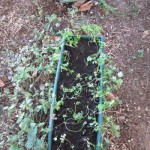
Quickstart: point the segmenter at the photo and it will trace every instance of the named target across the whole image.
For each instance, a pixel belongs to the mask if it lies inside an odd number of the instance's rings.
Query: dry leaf
[[[32,75],[32,78],[36,78],[37,76],[38,70],[35,70]]]
[[[94,5],[93,1],[90,1],[82,5],[81,6],[79,9],[79,11],[85,11],[90,10],[93,5]]]
[[[7,82],[8,80],[8,76],[4,75],[2,76],[1,77],[1,78],[3,82]]]
[[[116,99],[115,95],[111,92],[109,93],[108,93],[107,97],[111,100],[112,100]]]
[[[45,76],[41,76],[40,79],[43,83],[44,82],[48,80],[48,75],[47,78]]]
[[[0,87],[4,87],[5,85],[5,84],[1,79],[0,81]]]
[[[52,39],[55,41],[60,41],[61,37],[57,36],[52,36]]]
[[[85,0],[80,0],[76,2],[75,1],[74,6],[79,7],[87,1]]]

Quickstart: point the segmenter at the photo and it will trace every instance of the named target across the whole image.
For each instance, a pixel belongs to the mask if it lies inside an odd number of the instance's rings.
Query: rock
[[[149,34],[150,36],[150,30],[147,30],[143,32],[143,34],[142,38],[144,38],[148,36]]]

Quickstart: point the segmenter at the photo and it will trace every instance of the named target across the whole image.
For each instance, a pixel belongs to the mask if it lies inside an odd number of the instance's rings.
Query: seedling
[[[80,28],[84,31],[83,32],[94,37],[101,33],[102,29],[102,27],[100,26],[95,25],[97,24],[94,24],[90,25],[85,25],[81,27],[83,28]]]
[[[113,7],[104,0],[99,0],[99,3],[101,7],[105,10],[107,16],[108,15],[110,14],[110,13],[115,11],[115,8]]]
[[[136,56],[131,57],[135,60],[143,57],[144,55],[144,49],[140,49],[139,51],[138,49],[138,55]]]

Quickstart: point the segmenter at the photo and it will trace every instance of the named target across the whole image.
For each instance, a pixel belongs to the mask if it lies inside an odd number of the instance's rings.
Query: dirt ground
[[[118,92],[118,96],[122,99],[123,103],[122,107],[120,107],[120,113],[116,112],[116,117],[120,124],[121,128],[121,140],[119,143],[119,149],[140,150],[149,150],[150,148],[150,91],[150,35],[149,31],[150,27],[150,1],[138,1],[140,2],[134,1],[120,1],[118,0],[113,2],[118,10],[118,11],[114,16],[107,19],[102,23],[106,30],[106,39],[108,47],[106,49],[108,53],[112,54],[114,57],[116,65],[124,72],[124,83],[122,87]],[[137,58],[139,54],[138,54],[140,50],[143,50],[143,56]],[[138,12],[135,12],[135,7],[139,7]],[[121,15],[124,10],[124,16]]]
[[[115,110],[113,114],[121,129],[121,136],[115,145],[111,144],[111,150],[150,150],[150,78],[150,0],[112,0],[113,5],[116,9],[116,11],[108,16],[103,17],[103,12],[99,6],[95,6],[89,11],[82,14],[78,13],[77,17],[79,22],[83,19],[88,19],[90,23],[95,23],[101,25],[104,30],[104,34],[107,47],[104,52],[113,56],[114,63],[124,74],[124,83],[120,90],[116,94],[120,99],[121,97],[123,103]],[[56,12],[62,18],[62,22],[66,21],[67,14],[65,12],[66,8],[48,0],[43,1],[39,0],[40,7],[28,0],[1,0],[0,3],[0,73],[0,77],[6,76],[6,86],[11,88],[7,79],[7,77],[11,75],[11,70],[7,64],[7,60],[18,57],[15,54],[18,53],[22,46],[33,42],[33,34],[36,28],[38,30],[44,27],[45,20],[43,16],[49,15]],[[3,113],[0,117],[0,139],[0,149],[3,150],[8,149],[6,140],[9,133],[11,122],[6,116],[7,115]],[[9,105],[9,101],[0,98],[0,108]],[[68,24],[70,23],[69,16],[68,18]],[[38,20],[34,19],[34,14]],[[63,22],[61,27],[64,27]],[[114,143],[113,139],[111,143]]]

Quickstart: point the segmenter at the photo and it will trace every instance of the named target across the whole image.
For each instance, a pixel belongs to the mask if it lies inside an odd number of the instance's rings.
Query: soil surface
[[[150,150],[150,1],[139,1],[138,3],[135,1],[114,1],[114,4],[118,10],[114,16],[106,19],[101,25],[106,29],[105,36],[107,45],[106,52],[112,55],[114,58],[115,65],[119,67],[124,73],[124,83],[121,89],[116,94],[122,99],[123,103],[121,107],[116,112],[116,119],[119,123],[121,128],[121,140],[118,145],[112,145],[112,149],[125,150],[123,149],[136,150]],[[143,54],[140,56],[139,52],[143,50]],[[134,11],[139,7],[138,11]],[[121,11],[125,11],[124,13]]]
[[[94,98],[93,97],[91,92],[90,91],[91,88],[87,85],[89,76],[92,76],[92,78],[89,82],[95,86],[95,88],[96,88],[98,81],[93,80],[94,78],[94,71],[96,71],[96,65],[95,65],[90,62],[87,65],[87,57],[92,55],[98,52],[99,50],[98,45],[97,47],[96,43],[91,43],[89,40],[81,39],[78,44],[76,48],[65,46],[65,50],[69,53],[69,64],[68,68],[74,71],[73,73],[69,75],[66,71],[63,71],[60,75],[60,79],[58,85],[58,91],[57,96],[58,94],[57,100],[59,100],[63,98],[64,103],[62,107],[61,107],[59,111],[56,111],[56,116],[57,120],[54,122],[54,126],[53,137],[57,137],[57,142],[53,141],[52,150],[60,149],[61,150],[70,150],[71,148],[69,143],[67,140],[69,140],[72,146],[73,144],[74,146],[73,150],[81,150],[88,149],[87,146],[87,141],[93,143],[91,144],[95,145],[96,137],[96,132],[94,132],[92,126],[91,128],[90,123],[94,120],[88,120],[88,116],[90,116],[96,119],[96,114],[94,113],[94,109],[96,113],[96,105],[98,100]],[[67,88],[69,89],[78,84],[81,84],[83,89],[82,90],[78,96],[73,95],[75,94],[74,92],[70,92],[64,93],[62,89]],[[78,123],[78,121],[74,119],[73,115],[74,113],[78,114],[79,113],[83,113],[83,118]],[[60,144],[60,137],[65,134],[66,134],[66,140],[64,144]],[[63,115],[67,115],[64,119]],[[79,73],[81,77],[78,78]],[[80,104],[76,103],[80,102]],[[94,149],[93,146],[92,149]]]
[[[103,31],[107,47],[104,52],[113,56],[114,64],[124,72],[124,83],[121,89],[115,93],[123,102],[113,113],[116,119],[116,122],[120,125],[121,131],[121,136],[117,144],[114,145],[113,139],[111,145],[111,150],[150,150],[150,78],[150,0],[108,0],[116,9],[116,11],[108,16],[104,16],[104,11],[98,6],[93,6],[91,10],[84,13],[78,13],[74,18],[76,26],[80,23],[84,24],[88,22],[98,24],[102,26],[104,31]],[[22,45],[26,45],[33,42],[33,33],[35,28],[38,30],[44,27],[45,20],[40,18],[36,4],[34,4],[27,0],[0,0],[0,39],[1,37],[0,46],[0,68],[1,78],[6,76],[6,84],[5,89],[12,88],[10,81],[7,77],[11,75],[11,69],[7,64],[11,57],[15,63]],[[67,27],[71,27],[72,20],[70,20],[66,13],[66,9],[61,5],[57,5],[50,1],[39,0],[40,6],[39,8],[43,8],[43,15],[49,15],[53,13],[57,13],[67,25],[61,24],[61,28]],[[7,137],[11,133],[9,133],[12,120],[10,120],[4,112],[0,117],[0,149],[3,150],[8,149],[7,141]],[[0,102],[1,108],[11,105],[8,100],[0,98]],[[31,19],[34,15],[42,20],[39,24],[37,20]],[[14,51],[15,55],[11,55],[12,51]],[[5,70],[9,70],[10,72],[6,72]],[[9,50],[8,54],[6,50]]]

